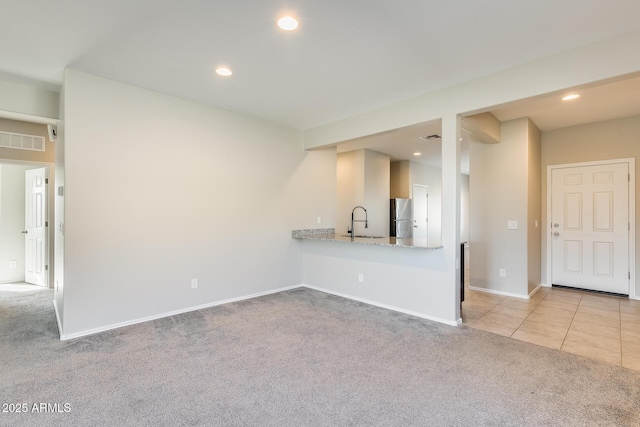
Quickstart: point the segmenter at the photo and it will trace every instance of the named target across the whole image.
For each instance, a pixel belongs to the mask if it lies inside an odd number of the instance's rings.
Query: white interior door
[[[584,166],[553,169],[551,173],[552,187],[551,212],[552,284],[561,285],[624,294],[629,294],[629,211],[628,178],[629,170],[627,162]]]
[[[46,172],[45,168],[26,170],[25,175],[25,282],[41,286],[46,286],[46,207]]]
[[[423,185],[415,184],[413,186],[413,199],[412,203],[413,207],[413,220],[414,222],[413,239],[421,239],[428,240],[428,187]]]

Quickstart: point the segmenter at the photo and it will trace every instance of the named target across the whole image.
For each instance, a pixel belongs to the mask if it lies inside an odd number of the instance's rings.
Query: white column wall
[[[471,286],[522,297],[528,296],[527,249],[528,216],[527,207],[527,184],[528,118],[522,118],[502,123],[502,143],[496,144],[472,143],[470,159],[470,238],[471,260],[470,266]],[[517,229],[508,229],[507,225],[509,220],[517,222]],[[506,271],[505,277],[500,277],[499,272],[502,268]]]
[[[443,285],[446,293],[446,298],[441,302],[447,309],[447,318],[460,319],[460,280],[461,276],[460,219],[460,137],[461,133],[460,116],[450,113],[442,117],[442,230],[442,244],[444,249],[446,281]]]

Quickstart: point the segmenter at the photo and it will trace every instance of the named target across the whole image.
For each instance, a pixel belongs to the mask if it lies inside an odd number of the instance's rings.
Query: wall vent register
[[[40,136],[21,134],[0,131],[0,148],[5,148],[27,150],[45,152],[45,138]]]

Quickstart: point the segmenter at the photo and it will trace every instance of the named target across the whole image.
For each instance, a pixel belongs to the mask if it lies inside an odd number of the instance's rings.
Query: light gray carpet
[[[452,327],[389,311],[307,289],[296,290],[180,315],[66,342],[58,341],[51,291],[0,294],[0,403],[11,403],[50,403],[69,404],[69,413],[0,413],[0,425],[123,425],[360,426],[464,426],[487,425],[531,426],[640,425],[640,373],[634,371],[464,327]]]

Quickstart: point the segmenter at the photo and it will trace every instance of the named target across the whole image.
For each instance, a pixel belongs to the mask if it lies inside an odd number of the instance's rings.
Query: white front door
[[[428,240],[428,188],[429,187],[417,184],[413,184],[413,220],[414,222],[413,239],[421,239]]]
[[[551,203],[551,212],[552,284],[624,294],[629,294],[629,226],[628,163],[612,163],[607,164],[558,168],[551,171],[552,188]]]
[[[46,226],[46,172],[44,168],[40,168],[25,171],[25,281],[35,285],[46,286]]]

